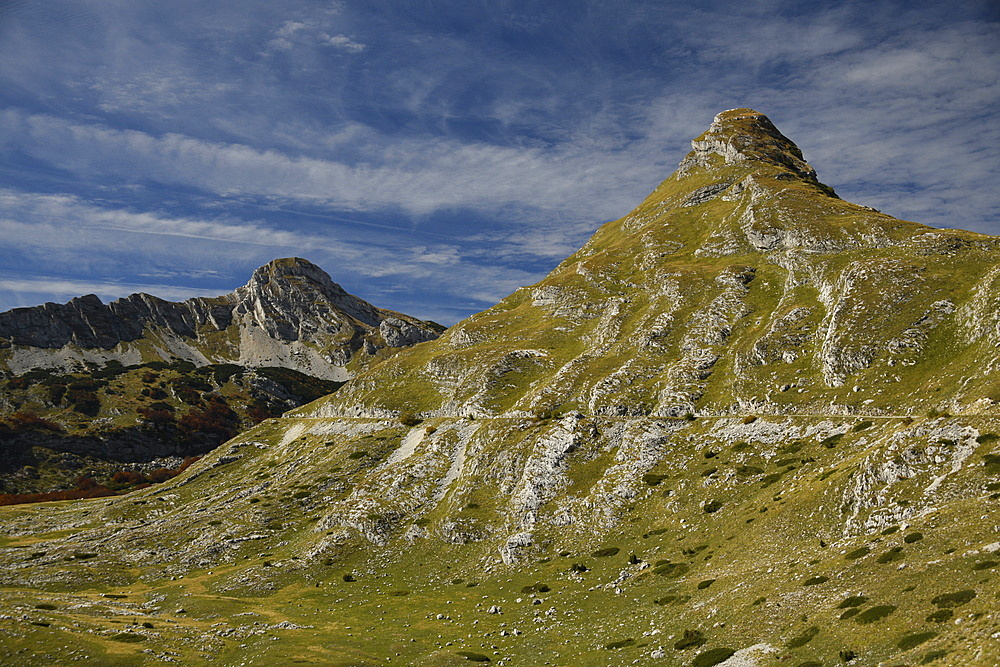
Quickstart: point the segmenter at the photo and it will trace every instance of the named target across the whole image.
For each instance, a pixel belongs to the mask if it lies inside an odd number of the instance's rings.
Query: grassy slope
[[[703,650],[721,647],[741,649],[764,643],[776,649],[772,660],[829,663],[853,649],[863,665],[894,658],[910,664],[942,654],[941,664],[988,664],[1000,658],[982,639],[1000,630],[995,612],[997,556],[982,549],[996,540],[998,469],[983,464],[995,441],[935,445],[949,460],[936,465],[932,456],[913,464],[914,477],[871,489],[873,508],[861,509],[860,519],[885,506],[916,511],[902,523],[888,519],[868,531],[844,531],[857,508],[845,507],[844,494],[894,436],[901,445],[927,450],[925,429],[1000,431],[997,421],[967,417],[909,424],[897,419],[837,421],[799,418],[741,424],[739,420],[702,419],[666,425],[677,432],[632,497],[614,506],[612,526],[597,533],[589,524],[542,527],[525,559],[510,568],[498,564],[493,540],[456,544],[402,535],[408,524],[402,521],[384,546],[375,546],[353,536],[321,547],[329,531],[315,529],[352,485],[373,477],[407,430],[387,422],[365,423],[369,436],[342,438],[323,433],[322,422],[301,422],[303,433],[283,446],[289,424],[274,419],[246,436],[271,447],[239,447],[242,459],[213,467],[228,451],[218,451],[202,463],[197,478],[120,498],[53,507],[4,509],[7,584],[3,596],[6,655],[51,655],[63,661],[79,650],[92,660],[139,659],[141,649],[176,652],[182,661],[216,660],[267,664],[292,658],[322,664],[376,664],[390,658],[408,664],[450,664],[464,661],[455,651],[473,651],[521,665],[542,654],[554,664],[627,664],[663,645],[667,664],[681,664]],[[495,526],[496,495],[459,484],[421,519],[406,519],[432,534],[452,522]],[[603,480],[613,476],[614,459],[600,454],[610,444],[599,439],[571,454],[572,494],[597,500]],[[938,496],[926,492],[936,476],[948,471],[961,447],[975,447],[958,471],[945,475]],[[80,522],[70,543],[43,532],[46,515],[57,526]],[[552,424],[523,421],[491,426],[534,431],[526,440],[538,439]],[[163,510],[188,517],[182,529],[163,534]],[[702,633],[705,646],[674,649],[686,629]],[[770,425],[813,435],[774,443]],[[933,603],[937,596],[967,590],[977,594],[969,601]],[[858,618],[842,618],[846,598],[862,596]],[[915,632],[935,634],[910,651],[898,645]],[[595,421],[600,430],[650,423],[621,419]],[[864,625],[866,611],[895,606],[887,616]],[[156,534],[162,535],[153,551],[133,551]],[[740,430],[760,434],[760,440],[731,440]],[[122,631],[143,639],[135,644],[121,643]],[[856,427],[834,442],[826,434]],[[953,616],[927,619],[941,609],[951,609]],[[635,643],[616,650],[605,646],[632,639]],[[256,536],[230,547],[226,538]],[[611,556],[593,555],[611,546],[620,550]],[[541,582],[552,590],[521,592]],[[707,514],[706,503],[715,500],[722,508]],[[272,627],[285,621],[303,628]],[[496,604],[503,614],[485,613]]]
[[[809,179],[791,178],[780,164],[709,159],[666,181],[632,215],[608,225],[542,282],[455,326],[436,342],[404,351],[325,399],[259,426],[209,455],[183,476],[154,489],[108,500],[0,510],[5,538],[1,652],[26,664],[49,664],[82,650],[90,662],[152,662],[169,651],[181,662],[465,665],[466,650],[506,664],[712,664],[728,651],[758,648],[757,664],[997,664],[999,527],[1000,423],[986,399],[996,396],[991,269],[997,263],[994,239],[965,232],[932,230],[843,202]],[[397,413],[403,409],[425,413],[420,425],[339,415]],[[732,184],[713,199],[685,207],[693,191],[721,182]],[[692,409],[697,419],[667,418]],[[957,416],[926,417],[946,407]]]

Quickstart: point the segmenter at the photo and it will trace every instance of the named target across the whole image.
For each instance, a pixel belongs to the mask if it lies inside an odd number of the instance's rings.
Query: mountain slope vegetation
[[[542,280],[448,330],[438,340],[408,349],[354,377],[336,393],[261,424],[214,450],[172,481],[121,497],[3,510],[1,655],[30,664],[69,659],[115,664],[163,661],[241,663],[597,665],[984,665],[1000,663],[997,570],[1000,565],[1000,416],[996,412],[997,238],[962,231],[931,229],[843,201],[818,179],[798,148],[757,111],[738,109],[721,113],[672,175],[630,214],[601,228],[587,244]]]

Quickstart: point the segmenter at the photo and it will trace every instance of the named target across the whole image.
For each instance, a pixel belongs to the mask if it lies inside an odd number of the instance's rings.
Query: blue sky
[[[926,224],[1000,234],[1000,14],[994,2],[722,2],[346,0],[342,2],[280,1],[0,0],[0,310],[95,293],[107,301],[140,290],[170,299],[223,293],[245,282],[254,268],[276,257],[300,255],[322,266],[346,289],[381,306],[450,324],[541,278],[604,222],[624,215],[674,169],[696,137],[720,110],[748,105],[768,115],[843,198]]]

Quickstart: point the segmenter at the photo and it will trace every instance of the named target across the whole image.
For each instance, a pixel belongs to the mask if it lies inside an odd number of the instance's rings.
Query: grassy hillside
[[[226,664],[607,665],[991,665],[1000,663],[997,571],[1000,561],[1000,416],[997,412],[997,239],[924,227],[842,201],[816,177],[799,150],[759,113],[744,109],[721,113],[672,176],[630,215],[607,225],[546,278],[452,328],[436,341],[411,348],[358,375],[334,394],[253,427],[163,484],[116,498],[0,509],[0,565],[3,569],[0,656],[28,665],[57,662]]]

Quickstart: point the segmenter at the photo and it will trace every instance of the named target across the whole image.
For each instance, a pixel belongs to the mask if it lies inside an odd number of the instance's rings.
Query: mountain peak
[[[777,166],[809,181],[816,182],[816,171],[804,160],[801,150],[789,139],[780,132],[766,115],[748,108],[740,108],[724,111],[716,115],[707,131],[692,141],[692,150],[680,165],[680,175],[686,174],[690,169],[700,166],[711,166],[721,156],[727,165],[750,161],[761,162]]]
[[[345,293],[341,286],[334,282],[329,275],[321,268],[305,259],[296,257],[274,259],[255,270],[249,282],[250,285],[264,285],[273,281],[282,282],[289,282],[298,279],[304,279],[317,284],[326,292],[337,294]]]

